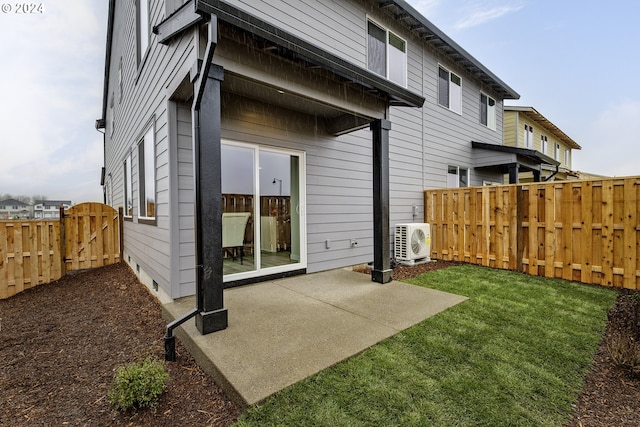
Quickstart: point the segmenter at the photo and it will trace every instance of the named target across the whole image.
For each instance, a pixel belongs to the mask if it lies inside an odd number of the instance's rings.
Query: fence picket
[[[458,258],[471,263],[526,272],[530,274],[576,280],[586,283],[639,289],[640,265],[640,253],[637,248],[640,238],[640,177],[633,178],[557,182],[425,191],[425,222],[431,223],[432,241],[432,258],[447,260]]]
[[[0,221],[0,299],[8,298],[30,287],[55,281],[64,275],[67,270],[90,268],[115,263],[121,261],[121,219],[117,211],[108,206],[97,203],[85,203],[75,206],[66,211],[61,209],[61,220]]]

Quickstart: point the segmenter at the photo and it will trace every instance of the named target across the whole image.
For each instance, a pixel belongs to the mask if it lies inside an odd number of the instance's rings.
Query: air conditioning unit
[[[395,227],[394,250],[396,260],[402,264],[407,265],[414,265],[430,261],[430,245],[431,241],[430,230],[430,225],[425,223],[409,223],[405,224],[397,224]]]

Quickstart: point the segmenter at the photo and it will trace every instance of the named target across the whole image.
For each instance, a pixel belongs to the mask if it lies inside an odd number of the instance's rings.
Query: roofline
[[[404,0],[378,0],[379,7],[384,8],[389,8],[392,4],[406,13],[410,17],[418,23],[414,25],[406,25],[417,35],[438,50],[442,51],[456,63],[460,62],[463,67],[469,72],[475,71],[490,80],[499,87],[491,87],[500,93],[504,99],[519,99],[520,95],[464,49],[460,46],[413,7]],[[394,18],[399,21],[408,17],[398,13]],[[478,77],[482,81],[486,83],[482,78]]]
[[[106,116],[108,93],[108,87],[110,72],[110,66],[112,42],[112,38],[115,10],[115,0],[109,0],[107,32],[106,41],[105,66],[104,72],[103,93],[103,100],[101,117],[96,120],[96,129],[103,129],[106,124]]]
[[[581,146],[566,134],[553,123],[541,114],[534,108],[530,106],[510,106],[504,105],[503,108],[505,112],[510,111],[523,113],[528,116],[537,123],[543,126],[567,144],[574,149],[581,150]]]
[[[524,148],[487,143],[476,141],[472,141],[472,148],[484,149],[494,151],[510,153],[524,156],[538,161],[541,163],[558,166],[562,163],[536,150]]]

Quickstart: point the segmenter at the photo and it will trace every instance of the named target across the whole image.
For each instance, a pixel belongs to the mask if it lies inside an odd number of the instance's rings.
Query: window
[[[469,186],[469,182],[468,169],[450,165],[448,166],[447,183],[447,188],[454,188],[465,187]]]
[[[560,144],[556,143],[555,146],[555,148],[554,159],[560,161]]]
[[[407,85],[407,68],[406,41],[395,34],[368,20],[368,69],[373,72],[387,78],[392,81],[404,87]]]
[[[114,98],[113,94],[112,94],[110,102],[110,107],[109,111],[110,123],[109,122],[110,128],[110,136],[113,136],[115,128],[115,124],[114,103]]]
[[[119,98],[119,102],[123,101],[122,100],[123,90],[123,83],[122,64],[122,57],[121,57],[119,62],[118,77],[118,84]]]
[[[152,125],[138,145],[138,195],[139,217],[152,219],[156,217],[155,200],[155,153],[154,130]]]
[[[480,120],[482,124],[493,130],[496,130],[496,104],[495,100],[487,96],[488,95],[480,94]]]
[[[124,217],[132,217],[133,213],[132,194],[132,178],[131,153],[126,158],[124,164],[124,189],[123,193],[124,197],[123,201],[124,209]]]
[[[569,149],[565,149],[564,152],[564,160],[565,166],[569,167],[570,169],[570,151]]]
[[[136,40],[137,44],[137,59],[138,65],[141,63],[149,44],[150,31],[149,30],[149,0],[138,0],[136,10],[136,20],[137,36]]]
[[[525,148],[533,148],[533,127],[525,123],[524,128],[524,144]]]
[[[546,155],[547,153],[548,155],[548,140],[547,136],[543,135],[541,135],[541,152]]]
[[[450,72],[443,67],[439,67],[438,102],[441,106],[448,108],[453,111],[460,114],[462,113],[461,88],[461,78],[455,74]]]

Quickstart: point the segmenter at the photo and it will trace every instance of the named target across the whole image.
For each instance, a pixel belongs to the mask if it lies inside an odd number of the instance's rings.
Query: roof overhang
[[[386,98],[390,106],[413,107],[420,107],[424,104],[425,98],[378,75],[338,57],[323,49],[310,43],[255,16],[247,13],[225,2],[217,0],[191,0],[153,29],[161,42],[168,43],[172,38],[211,15],[215,15],[219,21],[227,23],[243,30],[270,46],[272,53],[292,61],[303,62],[308,66],[321,68],[362,87],[369,91],[378,93]]]
[[[383,9],[387,9],[391,16],[404,25],[421,39],[438,51],[443,53],[446,57],[498,94],[504,99],[519,99],[520,95],[500,79],[481,63],[438,28],[404,0],[377,0],[378,6]]]
[[[532,107],[526,106],[505,106],[503,107],[505,112],[509,112],[509,111],[522,113],[530,119],[556,136],[562,142],[569,146],[571,148],[580,150],[581,146],[561,130],[554,124]]]
[[[474,151],[474,168],[485,168],[498,170],[503,173],[507,173],[509,165],[518,164],[523,171],[540,171],[543,165],[549,165],[556,169],[561,163],[552,158],[535,150],[480,142],[472,141],[472,147]]]

